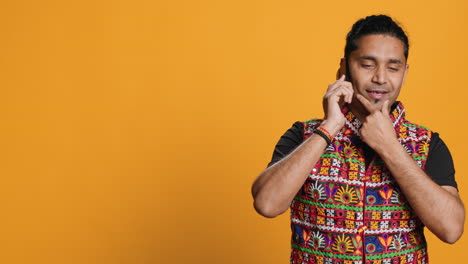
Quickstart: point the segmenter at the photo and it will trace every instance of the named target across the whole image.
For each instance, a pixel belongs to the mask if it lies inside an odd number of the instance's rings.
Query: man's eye
[[[400,69],[396,68],[390,67],[388,68],[392,71],[397,71]]]
[[[370,68],[374,65],[365,64],[360,65],[364,68]]]

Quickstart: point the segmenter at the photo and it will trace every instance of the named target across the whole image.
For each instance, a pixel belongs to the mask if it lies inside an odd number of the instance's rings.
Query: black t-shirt
[[[454,176],[455,172],[451,155],[447,147],[440,137],[438,133],[432,133],[429,150],[428,157],[425,168],[425,172],[435,182],[440,185],[447,185],[457,188],[457,184]],[[281,137],[276,146],[271,161],[268,165],[268,167],[285,157],[303,142],[303,129],[304,131],[303,123],[299,122],[295,122],[291,128]],[[369,147],[366,145],[365,153],[366,163],[370,161],[375,152]]]

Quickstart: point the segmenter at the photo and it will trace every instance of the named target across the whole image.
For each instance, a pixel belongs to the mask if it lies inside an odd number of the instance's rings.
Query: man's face
[[[364,36],[358,39],[358,49],[350,53],[348,60],[349,71],[355,94],[360,94],[380,108],[385,100],[390,100],[390,107],[398,96],[405,79],[408,70],[408,66],[404,55],[404,43],[400,40],[391,36],[378,34]],[[359,111],[363,111],[363,107],[359,100],[354,96],[351,107]]]

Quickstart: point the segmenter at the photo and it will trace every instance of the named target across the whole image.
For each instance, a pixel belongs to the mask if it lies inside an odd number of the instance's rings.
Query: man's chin
[[[389,101],[389,105],[393,104],[394,100],[393,102],[390,98],[387,97],[389,96],[385,96],[381,98],[375,98],[367,96],[364,97],[367,99],[367,100],[375,105],[377,105],[382,106],[384,102],[388,100]]]
[[[370,102],[371,102],[377,107],[380,109],[383,105],[383,103],[387,100],[389,99],[371,99]]]

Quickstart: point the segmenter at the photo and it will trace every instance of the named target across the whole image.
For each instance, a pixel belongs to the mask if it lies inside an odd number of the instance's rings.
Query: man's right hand
[[[290,206],[292,201],[310,174],[311,171],[324,152],[327,143],[322,137],[311,136],[280,161],[264,170],[257,178],[252,185],[252,193],[254,200],[254,207],[260,214],[266,217],[275,217],[285,212]],[[334,137],[345,123],[345,118],[340,109],[344,103],[350,103],[353,96],[353,90],[350,82],[344,81],[344,74],[340,79],[329,85],[328,89],[323,99],[323,103],[325,115],[325,119],[320,126],[326,130]]]
[[[342,106],[346,103],[350,103],[352,102],[354,90],[353,90],[351,82],[345,81],[345,75],[342,75],[340,79],[329,85],[326,93],[323,98],[323,107],[325,116],[324,121],[321,126],[327,130],[334,137],[338,132],[344,125],[346,120],[344,116],[341,111]]]

